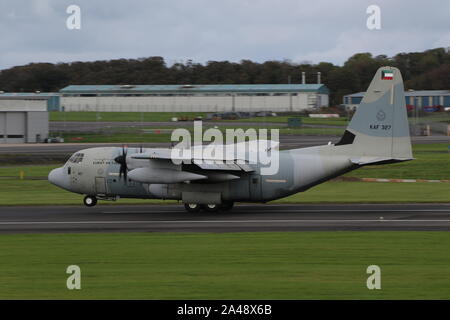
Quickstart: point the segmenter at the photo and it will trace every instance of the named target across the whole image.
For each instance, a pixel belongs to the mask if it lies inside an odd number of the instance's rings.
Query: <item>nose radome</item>
[[[49,182],[57,186],[66,189],[70,188],[69,187],[69,176],[65,174],[63,168],[58,168],[54,169],[49,173],[48,178]]]
[[[58,168],[51,170],[48,176],[49,183],[50,181],[52,184],[56,184],[58,174],[61,168]]]

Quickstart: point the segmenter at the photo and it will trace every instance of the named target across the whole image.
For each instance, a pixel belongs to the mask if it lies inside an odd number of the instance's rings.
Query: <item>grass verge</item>
[[[175,233],[57,234],[23,235],[0,235],[0,299],[350,299],[450,299],[450,255],[448,249],[450,245],[450,232],[289,232],[279,233],[256,233],[193,234]],[[70,265],[78,265],[81,269],[81,290],[70,291],[66,287],[66,268]],[[376,264],[381,268],[381,290],[368,290],[366,286],[366,267]]]
[[[441,202],[450,202],[450,183],[385,183],[329,181],[304,192],[274,201],[274,203],[355,203],[359,202],[368,203],[393,203],[416,202],[420,203]],[[75,194],[61,189],[52,185],[47,180],[20,180],[7,178],[0,180],[0,205],[82,205],[82,195]],[[116,202],[101,201],[100,204],[146,204],[177,203],[176,201],[125,199],[121,199]]]

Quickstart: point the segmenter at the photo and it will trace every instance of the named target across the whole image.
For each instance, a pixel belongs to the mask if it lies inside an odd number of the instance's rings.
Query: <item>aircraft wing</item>
[[[193,159],[193,163],[197,165],[199,167],[204,170],[217,170],[234,171],[238,171],[251,172],[255,170],[248,164],[246,163],[239,163],[239,161],[235,160],[233,162],[220,160],[214,160],[206,162],[202,160],[199,160]]]
[[[164,159],[169,160],[173,159],[171,149],[156,149],[156,148],[149,151],[148,151],[144,153],[138,153],[131,155],[131,158],[136,159]],[[182,160],[182,158],[177,158],[173,160]]]
[[[251,172],[255,170],[244,160],[228,157],[224,156],[219,159],[217,158],[206,159],[196,158],[194,153],[187,152],[186,154],[178,155],[172,155],[172,149],[154,149],[144,153],[140,153],[131,155],[131,159],[150,160],[166,160],[168,161],[177,160],[185,164],[193,164],[197,165],[200,169],[207,170],[237,171]]]
[[[173,149],[152,149],[142,153],[137,153],[129,155],[130,165],[131,169],[128,173],[128,177],[133,180],[144,183],[159,184],[163,184],[178,183],[188,181],[205,180],[209,182],[221,182],[240,179],[242,175],[235,175],[239,172],[245,173],[255,171],[252,167],[244,161],[237,159],[227,159],[227,157],[222,157],[222,159],[202,159],[196,158],[189,152],[176,154],[176,152],[172,154]],[[178,164],[188,164],[197,166],[197,170],[187,171],[174,164],[172,166],[172,160],[178,160]],[[147,160],[147,164],[137,163],[132,160]]]

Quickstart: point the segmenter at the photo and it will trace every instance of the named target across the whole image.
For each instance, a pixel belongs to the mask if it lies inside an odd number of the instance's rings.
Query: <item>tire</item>
[[[185,203],[184,206],[186,210],[187,211],[192,213],[199,212],[201,208],[202,207],[198,204],[192,203]]]
[[[234,202],[223,202],[220,206],[220,210],[227,211],[232,209],[234,205]]]
[[[85,206],[90,207],[92,207],[96,205],[97,203],[97,198],[94,196],[86,196],[83,201]]]
[[[216,204],[204,204],[206,205],[202,205],[202,209],[207,212],[216,212],[220,209],[220,205]]]

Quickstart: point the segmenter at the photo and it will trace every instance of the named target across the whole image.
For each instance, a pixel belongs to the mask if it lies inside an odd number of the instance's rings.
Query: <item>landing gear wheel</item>
[[[231,210],[233,208],[234,204],[234,202],[224,202],[220,205],[220,209],[226,211]]]
[[[97,198],[94,196],[86,196],[83,201],[84,201],[84,204],[88,207],[92,207],[96,205],[97,203]]]
[[[201,207],[199,204],[191,203],[185,203],[184,206],[187,211],[193,213],[200,211]]]
[[[220,209],[220,205],[216,204],[204,204],[206,205],[202,205],[202,209],[207,212],[215,212],[219,210]]]

